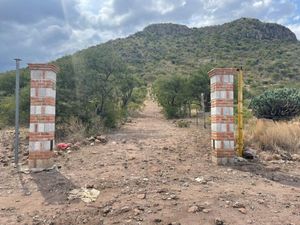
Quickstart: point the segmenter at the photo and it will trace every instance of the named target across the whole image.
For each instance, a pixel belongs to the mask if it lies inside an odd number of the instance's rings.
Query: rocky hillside
[[[61,67],[61,71],[58,79],[62,82],[71,77],[75,79],[78,73],[85,73],[77,69],[77,65],[83,62],[86,55],[92,52],[96,56],[102,57],[101,52],[108,48],[120,56],[127,65],[131,73],[142,77],[149,82],[153,81],[158,75],[177,74],[186,75],[198,70],[201,66],[206,65],[209,67],[238,67],[243,66],[245,72],[245,82],[248,88],[254,93],[259,92],[267,88],[289,86],[300,86],[300,63],[299,59],[300,51],[300,43],[296,38],[295,34],[285,27],[281,25],[272,23],[265,23],[256,19],[243,18],[221,25],[198,28],[192,28],[182,25],[166,23],[160,24],[155,24],[148,26],[143,30],[125,38],[113,40],[79,51],[73,55],[60,58],[53,62]],[[10,72],[5,75],[0,76],[0,95],[6,95],[12,88],[14,72]],[[25,79],[22,84],[25,88],[28,81],[28,71],[23,71]]]
[[[300,52],[300,43],[296,38],[295,34],[284,26],[272,23],[264,23],[256,19],[241,18],[232,22],[216,26],[211,26],[200,28],[188,28],[187,26],[167,23],[163,24],[154,24],[147,27],[142,31],[123,39],[114,40],[94,47],[100,49],[105,46],[112,48],[129,64],[133,72],[145,77],[149,81],[153,80],[157,76],[171,73],[188,74],[203,65],[218,66],[243,66],[246,72],[246,84],[256,92],[272,86],[293,86],[300,82],[300,62],[298,59]],[[78,56],[89,50],[88,49],[76,54]]]
[[[296,35],[287,28],[281,25],[273,23],[263,23],[257,19],[253,19],[241,18],[230,23],[226,23],[226,24],[214,27],[213,31],[219,35],[219,36],[223,36],[227,38],[232,38],[235,40],[242,40],[240,39],[247,40],[245,39],[252,40],[259,40],[280,41],[297,42]]]

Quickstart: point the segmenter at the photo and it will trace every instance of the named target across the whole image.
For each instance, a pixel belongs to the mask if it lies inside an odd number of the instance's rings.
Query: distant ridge
[[[236,39],[244,39],[267,40],[277,40],[286,41],[297,42],[296,35],[288,28],[278,24],[274,23],[264,23],[257,19],[247,18],[241,18],[222,25],[210,26],[199,28],[190,28],[184,25],[181,25],[169,23],[164,23],[152,24],[146,27],[143,31],[138,33],[138,35],[144,34],[145,35],[149,34],[163,36],[167,36],[192,35],[198,32],[202,32],[207,34],[216,36],[218,35],[221,37],[226,38],[230,37]]]
[[[300,43],[297,39],[295,34],[286,27],[278,24],[261,22],[260,20],[251,18],[241,18],[231,22],[220,25],[202,27],[198,28],[190,28],[184,25],[169,23],[161,23],[149,25],[142,30],[125,38],[119,38],[81,50],[71,55],[60,58],[52,62],[62,68],[60,73],[58,79],[67,79],[79,76],[77,66],[84,62],[85,57],[92,54],[96,57],[104,57],[102,53],[105,48],[108,48],[121,58],[129,69],[131,74],[135,74],[150,82],[154,80],[159,76],[178,74],[186,76],[198,70],[203,66],[214,67],[230,67],[243,66],[245,73],[245,82],[247,89],[257,93],[261,92],[267,88],[285,87],[289,86],[300,87]],[[13,72],[7,72],[12,76],[14,76]],[[84,74],[85,71],[79,71]]]

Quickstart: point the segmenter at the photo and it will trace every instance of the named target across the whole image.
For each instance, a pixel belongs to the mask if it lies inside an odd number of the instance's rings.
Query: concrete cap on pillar
[[[59,67],[53,64],[47,64],[29,63],[28,66],[30,70],[43,70],[52,71],[56,73],[60,72],[59,71]]]
[[[233,75],[237,73],[238,69],[236,68],[215,68],[213,69],[208,72],[208,76],[210,77],[216,75],[231,75],[231,74]]]

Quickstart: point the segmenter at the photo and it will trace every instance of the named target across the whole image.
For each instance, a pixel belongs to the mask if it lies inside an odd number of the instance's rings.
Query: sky
[[[26,67],[28,63],[44,63],[57,58],[97,44],[105,42],[111,39],[122,38],[141,30],[148,25],[154,23],[163,23],[168,22],[182,24],[192,27],[200,27],[225,23],[243,17],[257,18],[265,22],[274,22],[289,27],[296,35],[300,41],[300,0],[247,0],[243,1],[237,0],[0,0],[0,72],[15,69],[14,58],[22,58],[21,67]]]

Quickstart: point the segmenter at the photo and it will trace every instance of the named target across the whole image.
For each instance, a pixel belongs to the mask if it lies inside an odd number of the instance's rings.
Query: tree
[[[127,116],[128,106],[133,99],[134,89],[143,86],[143,83],[134,75],[129,72],[126,65],[118,55],[111,48],[104,47],[100,48],[91,48],[87,51],[81,54],[75,55],[76,67],[77,75],[75,81],[77,99],[75,102],[81,105],[79,115],[82,121],[87,124],[92,130],[96,127],[116,127],[117,123],[125,117]]]
[[[183,77],[178,75],[173,76],[161,77],[154,82],[153,87],[153,92],[157,100],[162,107],[167,118],[178,118],[184,116],[186,116],[186,112],[185,107],[189,100],[187,88],[187,79]]]
[[[188,80],[188,88],[189,94],[193,100],[197,105],[201,106],[201,93],[205,94],[204,95],[204,99],[205,105],[206,110],[209,110],[210,94],[210,80],[207,73],[210,70],[207,68],[201,68],[197,71],[193,72],[190,76]]]

